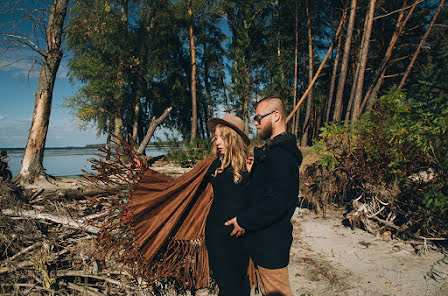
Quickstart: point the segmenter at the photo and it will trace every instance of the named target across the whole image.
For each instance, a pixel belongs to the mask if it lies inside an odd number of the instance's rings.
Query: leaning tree
[[[43,167],[43,161],[44,151],[50,116],[53,92],[57,72],[63,55],[62,48],[62,42],[63,28],[69,0],[52,0],[51,6],[42,0],[42,7],[48,5],[48,9],[21,7],[19,3],[11,2],[4,4],[3,10],[12,20],[16,20],[15,25],[10,25],[1,28],[0,34],[5,37],[1,46],[8,49],[20,48],[21,47],[30,48],[36,52],[40,58],[41,62],[41,66],[37,90],[35,93],[35,103],[32,121],[27,142],[24,153],[21,171],[14,181],[23,184],[46,182],[49,180]],[[39,24],[46,24],[45,30],[40,31]],[[22,26],[25,24],[30,26]],[[42,32],[41,36],[38,32]]]

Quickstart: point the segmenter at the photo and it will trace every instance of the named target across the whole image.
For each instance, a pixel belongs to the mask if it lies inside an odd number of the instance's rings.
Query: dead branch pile
[[[315,210],[324,214],[330,204],[335,204],[347,208],[346,221],[352,227],[358,227],[364,229],[373,234],[381,234],[387,231],[396,236],[407,239],[415,239],[427,241],[445,241],[448,237],[448,220],[445,216],[429,211],[422,202],[424,189],[439,183],[439,177],[433,169],[426,169],[413,174],[397,184],[390,184],[380,177],[372,173],[371,168],[367,166],[361,167],[341,157],[339,165],[335,168],[325,167],[320,162],[316,162],[306,167],[301,175],[301,191],[304,197],[314,206]]]
[[[114,221],[102,218],[102,213],[110,213],[111,199],[107,199],[108,203],[97,203],[100,195],[84,198],[71,193],[76,190],[64,187],[70,194],[49,194],[49,190],[42,190],[22,191],[9,181],[1,181],[0,186],[0,295],[177,295],[175,290],[160,283],[150,285],[130,274],[130,270],[113,256],[104,256],[104,252],[99,252],[98,241],[99,229],[106,222]],[[117,192],[117,188],[123,189],[124,176],[110,171],[100,175],[109,176],[118,186],[107,187],[104,182],[101,192],[102,197],[113,191]],[[93,165],[97,171],[103,169],[93,160]],[[93,191],[91,187],[87,192],[98,192],[98,188]]]
[[[118,263],[108,260],[100,260],[89,255],[96,253],[96,235],[86,231],[81,223],[75,224],[80,214],[86,210],[87,205],[86,201],[64,199],[57,197],[42,199],[34,203],[24,203],[23,198],[14,193],[6,195],[2,194],[2,209],[0,217],[0,295],[140,295],[138,286],[128,274],[122,270],[122,266]]]
[[[7,152],[5,151],[0,151],[0,181],[8,180],[12,178],[12,175],[10,170],[8,166],[7,159]]]

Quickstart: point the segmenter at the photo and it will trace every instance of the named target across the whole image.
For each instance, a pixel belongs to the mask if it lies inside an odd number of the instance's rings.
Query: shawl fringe
[[[207,157],[187,173],[177,178],[172,178],[149,169],[145,161],[132,147],[122,140],[114,137],[113,142],[123,147],[120,151],[101,148],[102,154],[95,154],[97,158],[89,160],[97,174],[91,175],[84,171],[84,178],[89,184],[93,184],[103,190],[101,194],[91,197],[86,197],[90,211],[87,215],[89,224],[101,227],[98,239],[98,252],[94,256],[102,258],[113,257],[115,261],[123,262],[125,267],[136,278],[141,278],[149,284],[173,281],[185,288],[204,288],[209,286],[210,279],[208,253],[205,244],[205,223],[213,198],[212,185],[202,182],[215,157]],[[256,272],[251,259],[248,272],[251,285],[256,286]],[[128,164],[134,158],[145,164],[139,168]]]

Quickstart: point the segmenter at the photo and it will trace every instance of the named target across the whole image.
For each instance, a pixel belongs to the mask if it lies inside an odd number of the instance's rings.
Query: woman
[[[244,132],[244,122],[236,116],[227,114],[222,118],[212,118],[207,124],[213,135],[213,155],[204,159],[188,172],[177,178],[173,178],[159,173],[147,167],[144,160],[134,152],[133,148],[123,142],[127,148],[125,156],[133,160],[138,169],[132,168],[120,160],[124,158],[120,151],[108,151],[114,161],[94,161],[99,174],[85,177],[99,184],[113,184],[115,189],[109,189],[103,194],[91,199],[93,209],[106,208],[106,212],[98,216],[101,221],[101,233],[98,239],[101,256],[113,254],[117,260],[124,262],[135,277],[143,279],[149,284],[162,283],[175,281],[185,288],[197,289],[209,286],[209,275],[211,270],[219,287],[221,296],[249,296],[250,290],[247,274],[249,259],[244,251],[242,238],[230,237],[231,230],[223,224],[246,207],[248,201],[246,191],[248,180],[248,174],[246,168],[248,138]],[[127,186],[127,191],[116,185],[118,180],[116,176]],[[255,280],[253,268],[249,268],[251,280]]]
[[[220,296],[246,296],[250,294],[250,288],[247,273],[249,258],[244,250],[243,239],[229,236],[232,231],[231,226],[225,226],[224,223],[233,217],[247,206],[248,200],[247,190],[249,177],[246,167],[246,163],[248,156],[248,145],[250,141],[244,132],[244,123],[240,118],[227,113],[223,118],[213,118],[208,121],[208,128],[213,133],[212,148],[213,154],[217,157],[208,170],[206,180],[212,184],[214,197],[206,222],[205,239],[209,257],[210,268],[218,286]]]

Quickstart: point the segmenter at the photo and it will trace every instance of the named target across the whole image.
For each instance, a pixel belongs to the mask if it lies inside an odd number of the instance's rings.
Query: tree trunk
[[[213,102],[209,80],[210,73],[209,70],[209,63],[208,59],[204,56],[204,83],[207,97],[208,101],[208,113],[210,117],[214,117],[214,109]],[[205,54],[207,54],[208,53],[206,40],[205,42],[204,40],[203,44],[203,49]],[[206,33],[204,28],[203,31],[204,37]],[[207,120],[207,115],[206,118]]]
[[[346,123],[350,120],[350,116],[352,111],[352,107],[354,99],[357,82],[357,78],[359,74],[360,64],[359,60],[356,64],[356,68],[355,72],[352,68],[352,71],[354,71],[352,86],[350,94],[349,101],[347,105],[345,116],[345,119]]]
[[[298,73],[298,51],[299,39],[298,26],[299,10],[298,3],[296,3],[295,16],[295,47],[294,68],[294,82],[293,99],[294,105],[292,106],[295,106],[297,102],[297,95]],[[297,130],[299,115],[298,111],[294,116],[292,125],[291,129],[293,134],[297,137]]]
[[[406,24],[420,0],[416,0],[412,6],[404,21],[403,20],[405,9],[401,10],[397,20],[396,26],[388,47],[380,67],[377,69],[375,77],[364,98],[363,102],[361,106],[361,110],[365,110],[366,112],[370,112],[373,102],[376,97],[379,90],[384,80],[384,76],[395,45],[404,28]],[[406,0],[403,5],[403,9],[407,4]]]
[[[336,54],[330,85],[329,95],[328,97],[326,109],[325,122],[328,122],[332,105],[334,93],[336,77],[337,75],[337,71],[339,63],[341,44],[341,39],[342,41],[341,35],[339,35],[337,41],[338,39]],[[344,22],[346,15],[346,11],[344,11]]]
[[[329,48],[326,55],[321,63],[314,76],[310,84],[307,89],[303,94],[301,98],[298,102],[297,104],[291,112],[286,119],[286,123],[288,123],[297,111],[300,106],[307,97],[317,79],[325,64],[329,57],[329,56],[333,49],[333,43],[332,43]],[[339,36],[342,26],[343,19],[341,18],[336,34],[336,36]]]
[[[308,69],[309,75],[308,79],[309,81],[309,85],[311,85],[314,76],[313,71],[313,50],[311,26],[311,17],[310,17],[308,1],[306,1],[306,14],[307,18],[308,46],[309,65]],[[308,144],[308,136],[310,125],[309,123],[310,119],[312,103],[313,90],[311,88],[308,94],[308,98],[307,103],[306,112],[302,129],[303,131],[301,141],[301,146],[305,148]]]
[[[134,103],[134,116],[133,121],[132,138],[135,146],[138,142],[139,123],[140,119],[140,86],[136,86],[138,87]]]
[[[352,125],[358,119],[361,113],[361,103],[363,87],[364,84],[365,70],[367,62],[367,57],[369,49],[370,39],[373,24],[373,20],[375,9],[375,0],[370,0],[368,13],[366,16],[367,19],[364,33],[360,61],[360,66],[357,80],[355,93],[353,103],[352,113],[351,115]]]
[[[123,137],[123,98],[125,79],[125,56],[126,52],[123,46],[124,42],[123,41],[127,39],[128,23],[128,0],[120,0],[121,10],[121,29],[122,27],[121,45],[122,47],[120,51],[116,80],[116,84],[120,90],[115,94],[114,127],[114,134],[117,138],[122,139]],[[116,149],[121,149],[120,143],[117,140],[116,145]]]
[[[43,167],[43,161],[44,151],[50,116],[53,92],[56,76],[63,54],[61,48],[63,28],[65,18],[68,4],[68,0],[54,0],[50,12],[46,31],[47,41],[45,55],[42,62],[37,91],[35,94],[35,104],[33,114],[32,122],[23,158],[21,171],[15,180],[21,184],[37,183],[39,181],[47,181],[48,179]]]
[[[351,41],[353,33],[354,24],[356,13],[356,0],[351,0],[350,14],[349,21],[347,30],[347,34],[344,45],[344,50],[342,63],[341,68],[336,96],[333,116],[333,120],[337,121],[341,120],[342,116],[343,106],[342,101],[344,89],[348,67],[348,63],[350,55],[350,51]]]
[[[197,134],[197,127],[198,122],[197,113],[196,87],[196,73],[197,69],[196,62],[195,43],[194,36],[193,24],[194,18],[193,20],[192,0],[188,0],[189,27],[190,50],[191,60],[191,84],[190,91],[191,89],[192,106],[192,115],[191,132],[190,143],[193,143],[196,138]]]
[[[397,90],[401,90],[401,89],[404,85],[408,76],[409,76],[411,70],[420,52],[421,48],[425,42],[435,22],[437,17],[440,12],[445,0],[441,0],[439,5],[427,29],[418,46],[407,68],[397,89]]]
[[[167,117],[171,111],[173,107],[168,107],[160,117],[156,119],[155,116],[152,119],[150,126],[149,126],[146,134],[139,147],[137,151],[137,153],[142,154],[146,148],[155,130]]]

